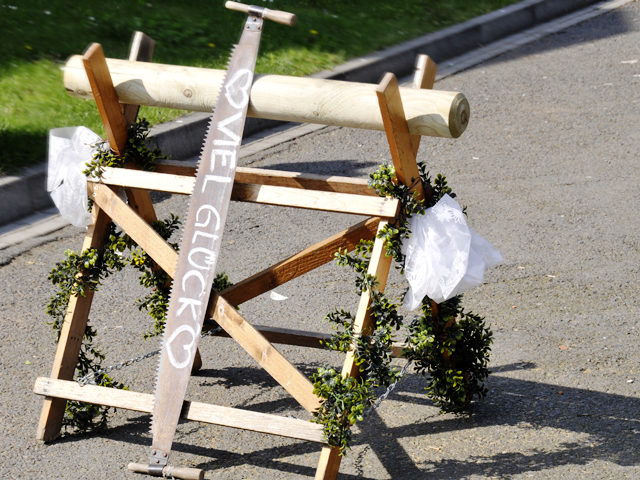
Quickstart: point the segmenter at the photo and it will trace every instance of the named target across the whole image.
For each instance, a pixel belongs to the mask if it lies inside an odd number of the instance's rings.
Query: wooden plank
[[[240,183],[279,186],[321,191],[331,191],[341,193],[349,193],[362,195],[377,196],[375,190],[368,187],[368,180],[356,178],[337,176],[331,176],[294,172],[264,169],[249,167],[237,167],[235,181]],[[194,176],[197,166],[197,161],[161,160],[155,166],[155,172],[164,173],[186,176]]]
[[[153,172],[183,176],[195,177],[200,159],[190,160],[180,160],[164,159],[162,160],[158,160],[154,165]],[[237,167],[236,175],[237,177],[237,172],[241,167]]]
[[[322,124],[383,131],[384,126],[375,92],[376,86],[371,84],[312,78],[271,75],[256,75],[251,90],[251,100],[247,116],[253,117],[304,123]],[[201,68],[106,59],[120,99],[124,103],[207,112],[215,108],[226,71]],[[400,91],[405,108],[411,134],[456,138],[464,132],[468,123],[469,103],[462,93],[408,88],[402,87]],[[81,98],[91,98],[90,87],[78,56],[71,56],[64,67],[64,85],[70,95]]]
[[[339,470],[342,457],[339,454],[341,450],[337,447],[332,447],[325,445],[322,450],[321,453],[318,467],[316,471],[315,480],[336,480],[338,475]]]
[[[428,55],[420,54],[417,57],[412,86],[416,89],[432,89],[434,85],[437,72],[437,65]],[[413,149],[414,157],[416,156],[420,145],[421,137],[420,135],[411,135],[411,140]]]
[[[239,201],[243,201],[298,208],[370,216],[376,216],[388,218],[395,218],[399,211],[400,204],[396,199],[329,192],[324,192],[263,185],[257,185],[234,183],[232,199]]]
[[[309,412],[313,412],[319,408],[320,400],[313,392],[313,384],[275,348],[248,322],[241,316],[237,310],[218,294],[212,294],[207,309],[208,317],[211,317],[241,346],[286,390]]]
[[[234,183],[231,200],[333,212],[392,218],[396,216],[399,210],[399,202],[395,199],[324,191],[324,192],[277,186]],[[193,192],[195,178],[161,173],[113,168],[105,168],[104,173],[100,180],[104,185],[114,185],[189,195]]]
[[[185,195],[192,195],[195,183],[195,177],[190,177],[146,171],[117,168],[104,167],[102,176],[98,179],[93,179],[107,185],[114,185],[132,188],[157,191]]]
[[[110,147],[120,156],[124,154],[128,138],[127,124],[134,122],[139,107],[134,105],[128,110],[129,119],[127,120],[122,112],[114,86],[100,44],[93,44],[87,51],[83,59],[86,71],[106,133],[107,133]],[[147,192],[134,189],[126,188],[126,193],[131,207],[143,218],[150,224],[157,219],[150,196]],[[154,42],[139,31],[134,40],[133,49],[137,55],[147,55],[150,61],[150,52],[148,42]],[[138,43],[145,42],[145,45],[135,44],[136,40]],[[128,166],[128,168],[135,168],[135,166]]]
[[[135,105],[120,105],[100,44],[93,44],[87,51],[84,58],[85,68],[93,92],[97,99],[96,103],[105,129],[107,133],[110,147],[120,156],[124,153],[128,139],[128,133],[127,124],[135,122],[139,106]],[[125,189],[131,207],[150,224],[157,219],[150,196],[147,192],[129,188]],[[150,61],[154,42],[141,32],[137,32],[134,38],[130,59]],[[126,168],[137,168],[129,164]],[[124,108],[125,114],[123,114],[121,108]]]
[[[257,331],[261,334],[271,343],[298,346],[321,349],[325,348],[321,342],[329,340],[332,336],[331,334],[326,334],[315,332],[309,332],[300,330],[258,325],[254,325]],[[404,343],[398,342],[394,342],[391,355],[395,358],[403,357],[403,349],[407,347]],[[230,338],[230,335],[224,331],[220,331],[211,335],[213,336]],[[207,321],[206,320],[202,330],[206,331],[217,327]]]
[[[346,249],[351,252],[359,243],[361,239],[371,239],[375,236],[380,218],[374,217],[359,223],[320,242],[226,289],[221,294],[230,304],[237,306],[245,302],[313,270],[333,260],[338,249]]]
[[[419,54],[416,59],[412,88],[417,89],[432,89],[435,82],[437,70],[437,64],[427,55],[423,54]]]
[[[195,178],[199,162],[199,159],[191,160],[180,160],[164,159],[162,160],[158,160],[154,165],[153,171],[159,173],[193,177]],[[237,171],[244,167],[237,167],[236,172],[236,179],[237,177]]]
[[[384,246],[384,242],[380,239],[376,238],[374,245],[368,270],[369,274],[377,276],[379,290],[383,291],[385,287],[391,263],[392,257],[387,257]],[[325,446],[322,450],[315,478],[317,480],[336,480],[341,462],[340,449],[336,447]],[[366,334],[370,331],[372,323],[371,317],[368,310],[371,300],[370,292],[366,291],[361,296],[359,306],[353,328],[354,335],[361,334]],[[355,358],[352,349],[347,355],[343,366],[342,373],[345,377],[348,375],[357,378],[360,374],[359,368],[355,363]],[[383,221],[379,223],[378,232],[387,224]]]
[[[124,151],[127,141],[127,125],[118,101],[118,96],[112,82],[101,44],[93,43],[82,57],[83,63],[98,110],[106,132],[110,147],[117,155],[121,155]]]
[[[383,240],[376,238],[374,244],[368,269],[368,273],[377,277],[379,291],[384,291],[386,284],[392,260],[392,256],[387,256]],[[371,296],[369,291],[365,291],[361,296],[360,302],[354,323],[354,335],[361,333],[368,334],[372,325],[372,321],[368,309],[371,302]],[[353,351],[348,352],[345,361],[342,372],[344,376],[348,375],[355,377],[359,376],[359,369],[355,362]],[[386,222],[381,221],[378,228],[379,232],[386,224]]]
[[[93,297],[93,292],[87,291],[84,297],[71,296],[62,327],[52,368],[51,378],[55,379],[72,380],[75,372],[78,356],[84,335]],[[59,436],[67,400],[46,397],[44,403],[37,429],[36,438],[46,442],[52,441]],[[108,233],[111,221],[107,214],[95,204],[92,212],[93,222],[88,228],[83,244],[82,250],[102,247]]]
[[[331,191],[339,193],[345,193],[372,196],[377,196],[375,190],[368,187],[368,180],[355,178],[336,176],[329,176],[295,172],[280,171],[245,167],[246,168],[238,168],[236,175],[236,181],[240,183],[279,186],[320,191]]]
[[[332,336],[331,334],[325,334],[314,332],[310,332],[299,330],[257,325],[253,327],[271,343],[299,346],[320,349],[325,348],[320,342],[329,340]],[[222,330],[212,334],[212,336],[231,338],[228,332]],[[205,320],[203,331],[211,330],[217,327]]]
[[[150,225],[157,220],[157,218],[149,192],[146,190],[131,188],[126,187],[125,191],[128,201],[129,207],[134,211]]]
[[[147,222],[131,209],[112,191],[105,184],[93,183],[93,197],[96,203],[150,256],[169,276],[173,277],[177,260],[177,254],[169,244],[156,232],[151,228]]]
[[[398,182],[411,186],[415,184],[414,190],[418,193],[418,198],[424,198],[424,194],[417,165],[412,142],[396,78],[392,73],[387,73],[376,90],[385,127],[386,134]]]
[[[157,218],[149,193],[145,191],[129,188],[125,188],[129,206],[141,216],[147,223],[152,224]],[[155,42],[141,31],[135,32],[130,50],[129,61],[150,62],[152,58]],[[126,124],[129,125],[135,123],[140,106],[132,104],[123,104],[122,109]],[[127,168],[137,168],[137,166],[128,165]]]
[[[194,402],[185,401],[181,414],[182,418],[189,420],[287,437],[320,443],[324,443],[322,426],[308,421],[239,409]],[[37,379],[34,388],[36,394],[62,399],[79,401],[146,413],[152,413],[154,395],[92,385],[80,386],[75,382],[41,377]]]
[[[129,61],[146,62],[151,62],[153,52],[155,45],[155,41],[140,31],[136,31],[133,38],[129,56]],[[135,123],[140,106],[132,104],[123,104],[123,114],[128,125]]]

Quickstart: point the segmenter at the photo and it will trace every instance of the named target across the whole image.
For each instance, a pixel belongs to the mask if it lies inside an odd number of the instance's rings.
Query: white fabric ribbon
[[[85,127],[68,127],[49,130],[49,148],[47,190],[50,194],[61,215],[76,227],[86,227],[92,223],[92,217],[88,210],[87,180],[82,171],[86,167],[86,163],[92,159],[94,150],[91,146],[103,141],[97,134]]]
[[[420,306],[425,295],[436,302],[440,303],[482,283],[485,269],[502,263],[502,256],[493,246],[468,227],[464,214],[458,203],[448,195],[444,195],[437,204],[430,208],[421,216],[414,216],[409,219],[409,227],[412,233],[410,238],[404,242],[402,250],[405,255],[405,274],[410,286],[403,303],[403,307],[411,311]]]

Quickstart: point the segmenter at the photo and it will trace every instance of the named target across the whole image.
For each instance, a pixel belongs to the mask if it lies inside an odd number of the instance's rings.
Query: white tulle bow
[[[97,134],[85,127],[68,127],[49,130],[49,148],[47,190],[50,194],[61,215],[75,226],[80,227],[89,226],[92,222],[92,217],[88,210],[87,179],[82,172],[85,168],[85,164],[92,159],[94,148],[90,145],[95,145],[102,140]]]
[[[409,227],[412,233],[411,237],[404,242],[402,250],[405,255],[405,274],[410,286],[403,303],[406,309],[413,310],[419,306],[426,295],[438,304],[482,283],[485,269],[502,263],[503,259],[499,252],[489,243],[468,227],[464,214],[458,203],[448,195],[444,195],[437,204],[427,210],[424,215],[411,217],[409,221]]]

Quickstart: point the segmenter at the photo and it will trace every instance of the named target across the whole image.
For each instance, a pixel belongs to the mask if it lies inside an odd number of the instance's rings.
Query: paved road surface
[[[411,374],[387,402],[357,429],[356,444],[343,462],[341,479],[640,478],[640,308],[639,172],[636,153],[640,142],[640,3],[632,2],[621,9],[516,50],[438,83],[436,89],[464,91],[472,106],[472,123],[460,140],[423,139],[420,157],[434,173],[443,173],[468,209],[471,226],[501,250],[506,262],[487,274],[485,284],[464,296],[467,307],[487,316],[495,334],[489,397],[465,416],[443,415],[422,395],[423,379]],[[35,377],[48,375],[55,348],[43,308],[52,292],[45,276],[66,248],[80,248],[82,233],[70,227],[55,235],[55,241],[30,249],[0,268],[0,326],[4,332],[0,350],[0,398],[1,404],[0,467],[7,478],[133,478],[124,466],[147,458],[149,416],[119,411],[104,434],[89,436],[68,435],[48,446],[33,440],[42,400],[31,393]],[[194,423],[180,424],[172,456],[173,464],[205,468],[207,478],[306,478],[313,475],[319,452],[317,445]],[[221,265],[235,282],[268,265],[267,258],[280,259],[353,222],[355,218],[235,204],[230,213]],[[202,348],[205,365],[201,375],[192,379],[188,396],[194,400],[308,418],[231,340],[206,340]],[[382,133],[329,128],[247,159],[253,166],[363,176],[389,156]],[[328,331],[321,319],[331,305],[355,306],[351,276],[331,265],[276,290],[289,299],[278,303],[264,295],[242,307],[243,315],[257,323]],[[132,274],[123,274],[110,278],[95,300],[91,319],[112,363],[152,349],[157,344],[140,340],[150,324],[132,304],[141,293]],[[121,372],[118,378],[138,391],[151,392],[156,363],[152,360]],[[284,346],[281,350],[308,374],[323,362],[339,362],[336,356]],[[161,216],[184,210],[184,200],[171,198],[157,204]],[[389,289],[396,294],[402,291],[401,280],[394,275]]]

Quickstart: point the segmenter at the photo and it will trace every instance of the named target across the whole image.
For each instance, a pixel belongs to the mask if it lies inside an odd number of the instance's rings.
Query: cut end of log
[[[449,127],[452,138],[459,138],[467,128],[470,116],[470,106],[468,100],[462,93],[458,93],[454,98],[451,107],[449,117]]]

